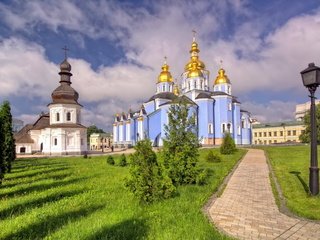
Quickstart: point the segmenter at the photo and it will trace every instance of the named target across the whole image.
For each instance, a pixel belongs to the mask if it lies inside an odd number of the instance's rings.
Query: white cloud
[[[217,73],[219,60],[224,59],[224,66],[233,84],[233,92],[240,97],[249,92],[260,90],[274,92],[289,91],[293,94],[305,94],[305,90],[302,86],[299,73],[311,61],[319,62],[320,44],[320,12],[309,15],[297,16],[264,37],[258,20],[239,24],[236,33],[227,40],[221,39],[214,41],[212,37],[220,31],[225,25],[227,11],[240,15],[250,16],[246,1],[237,0],[221,1],[213,4],[208,1],[198,1],[196,5],[192,1],[172,3],[169,9],[166,4],[154,4],[152,12],[140,7],[131,8],[127,5],[104,1],[86,3],[85,9],[71,1],[60,1],[30,1],[23,3],[20,11],[0,4],[0,11],[5,22],[12,22],[13,29],[35,28],[41,24],[54,31],[62,29],[72,30],[69,34],[75,33],[73,38],[80,46],[85,47],[82,35],[93,38],[119,39],[115,44],[122,47],[125,53],[125,58],[112,66],[101,66],[95,71],[86,60],[78,58],[71,59],[73,78],[73,86],[80,94],[80,103],[94,103],[96,107],[84,110],[84,118],[87,123],[97,121],[110,126],[114,112],[127,111],[131,104],[146,100],[154,93],[156,80],[163,62],[163,57],[168,55],[168,62],[173,76],[178,78],[189,59],[189,50],[192,38],[191,30],[195,28],[198,33],[197,39],[201,50],[200,57],[206,64],[207,68],[211,73],[211,86]],[[57,66],[47,59],[43,48],[36,44],[12,37],[0,41],[0,74],[1,80],[0,95],[14,94],[27,97],[38,96],[47,101],[59,79]],[[245,108],[265,120],[287,119],[294,103],[275,100],[267,104],[244,104]]]

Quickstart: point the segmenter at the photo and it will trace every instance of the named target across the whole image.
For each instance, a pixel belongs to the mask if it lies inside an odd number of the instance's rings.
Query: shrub
[[[122,166],[123,167],[127,165],[126,157],[123,153],[120,157],[120,158],[119,166]]]
[[[145,140],[139,141],[135,147],[136,152],[132,154],[130,172],[131,178],[127,179],[125,184],[129,189],[141,202],[146,203],[150,203],[162,199],[169,198],[174,194],[176,189],[172,183],[171,179],[163,176],[163,172],[157,161],[157,157],[152,149],[151,142],[147,139]]]
[[[196,181],[197,185],[205,185],[207,182],[207,178],[209,177],[209,173],[207,169],[203,169],[205,170],[200,171],[197,176]]]
[[[113,156],[109,155],[107,158],[107,163],[111,165],[114,165],[115,163]]]
[[[207,162],[213,162],[218,163],[216,162],[221,162],[222,159],[220,154],[216,153],[211,150],[210,150],[207,155],[206,158]]]
[[[220,147],[220,153],[223,154],[227,155],[232,154],[237,151],[235,143],[233,139],[230,134],[231,133],[226,133],[224,136],[222,145]]]

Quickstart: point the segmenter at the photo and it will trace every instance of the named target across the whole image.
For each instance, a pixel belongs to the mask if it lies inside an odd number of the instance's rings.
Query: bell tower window
[[[71,121],[71,113],[69,112],[68,111],[66,117],[67,121]]]
[[[60,114],[58,113],[56,113],[56,121],[59,122],[60,120]]]

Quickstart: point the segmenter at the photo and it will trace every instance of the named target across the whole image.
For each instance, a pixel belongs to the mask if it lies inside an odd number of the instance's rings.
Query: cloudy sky
[[[58,86],[59,76],[59,64],[64,58],[62,47],[66,45],[69,49],[68,58],[72,66],[72,85],[80,94],[79,102],[84,106],[83,113],[84,125],[94,124],[106,130],[111,130],[112,117],[115,113],[134,109],[154,94],[157,77],[166,55],[172,75],[178,79],[188,61],[193,29],[197,30],[197,39],[200,49],[200,58],[206,65],[211,74],[210,88],[217,74],[220,59],[233,85],[233,93],[242,102],[242,106],[261,122],[290,120],[294,118],[295,105],[308,100],[307,90],[302,86],[300,73],[310,61],[320,65],[320,0],[262,0],[154,1],[84,1],[48,0],[38,1],[0,0],[0,100],[10,100],[14,117],[21,119],[28,123],[34,121],[41,111],[47,112],[47,105],[51,99],[51,92]]]

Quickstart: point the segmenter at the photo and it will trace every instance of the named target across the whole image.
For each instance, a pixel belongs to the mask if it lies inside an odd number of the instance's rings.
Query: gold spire
[[[170,72],[169,71],[169,66],[167,64],[167,57],[165,57],[165,59],[164,63],[162,67],[162,71],[158,77],[158,83],[165,82],[173,82],[173,79]]]
[[[220,68],[218,72],[218,76],[216,78],[214,83],[215,85],[218,84],[222,84],[226,83],[230,84],[230,80],[229,79],[225,73],[225,71],[222,67],[222,59],[220,62]]]
[[[197,31],[193,30],[193,42],[192,42],[190,51],[189,51],[191,55],[190,61],[185,65],[185,71],[192,71],[193,69],[193,63],[196,63],[196,69],[200,70],[204,70],[205,69],[205,65],[201,60],[200,62],[198,54],[200,51],[198,45],[196,41],[196,32]]]

